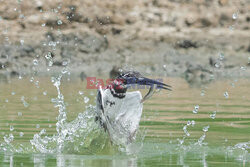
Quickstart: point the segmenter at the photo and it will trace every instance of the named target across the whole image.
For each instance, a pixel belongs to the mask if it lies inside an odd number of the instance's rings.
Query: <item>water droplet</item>
[[[22,112],[18,112],[18,116],[21,117],[22,116]]]
[[[219,53],[219,58],[221,61],[224,60],[224,56],[225,57],[223,53]]]
[[[20,14],[19,17],[20,19],[24,19],[26,17],[22,14]]]
[[[204,140],[205,140],[206,135],[204,133],[198,140],[197,144],[199,144],[201,146],[202,145]]]
[[[30,82],[33,82],[34,81],[34,77],[31,77],[30,80]]]
[[[216,62],[214,66],[217,68],[220,68],[220,63],[218,62]]]
[[[233,31],[235,29],[234,25],[230,25],[232,26],[229,26],[229,29]]]
[[[194,108],[193,113],[196,114],[197,114],[199,109],[199,105],[196,105]]]
[[[89,102],[89,98],[85,96],[84,99],[84,103],[88,103]]]
[[[48,59],[52,59],[52,57],[51,52],[47,52],[49,53],[45,55],[45,58]]]
[[[234,89],[235,85],[234,82],[233,84],[232,82],[231,85]]]
[[[26,107],[26,108],[30,105],[26,102],[23,103],[24,107]]]
[[[211,115],[210,113],[210,117],[213,119],[215,119],[216,115],[216,111],[213,111]]]
[[[195,124],[195,121],[193,119],[191,122],[192,126],[196,125]]]
[[[39,87],[39,81],[36,81],[35,84],[38,89]]]
[[[205,96],[205,92],[206,91],[202,90],[200,95],[203,96]]]
[[[190,136],[189,132],[187,130],[187,126],[186,124],[183,128],[183,130],[186,135],[186,136]]]
[[[208,126],[203,127],[203,131],[206,132],[207,132],[209,128],[209,124]]]
[[[64,67],[61,72],[63,73],[61,74],[64,74],[68,72],[68,68],[66,67]]]
[[[20,132],[19,135],[21,137],[23,137],[24,133],[22,132]]]
[[[14,138],[13,134],[9,134],[9,136],[5,135],[7,136],[4,136],[4,141],[7,143],[9,143],[13,141],[14,139]]]
[[[24,44],[24,40],[22,38],[20,41],[21,46],[22,45]]]
[[[244,71],[247,69],[245,66],[241,66],[240,68],[243,72]]]
[[[26,108],[30,105],[25,101],[25,97],[23,96],[22,95],[21,100],[23,103],[24,107],[26,107]]]
[[[11,124],[10,129],[11,132],[12,130],[13,132],[14,128]]]
[[[235,21],[238,17],[238,13],[233,13],[232,17]]]
[[[60,20],[58,20],[57,23],[58,25],[62,25],[63,22]]]
[[[182,145],[184,142],[185,141],[178,138],[177,140],[178,140],[180,145]]]
[[[77,92],[80,94],[78,95],[83,95],[85,93],[82,91]]]
[[[38,64],[38,60],[36,59],[35,60],[34,58],[33,63],[36,67]]]
[[[225,98],[229,98],[229,96],[228,92],[225,92],[224,95]]]
[[[49,61],[48,66],[52,67],[51,66],[53,65],[53,61]]]
[[[68,59],[66,59],[62,61],[62,65],[65,66],[67,66],[70,62],[70,60]]]

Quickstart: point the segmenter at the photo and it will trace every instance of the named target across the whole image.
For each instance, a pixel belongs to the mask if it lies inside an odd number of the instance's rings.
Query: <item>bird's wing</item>
[[[141,116],[142,112],[142,102],[141,104],[142,97],[139,91],[132,92],[128,92],[124,98],[120,99],[112,96],[112,95],[108,89],[104,90],[100,89],[97,95],[97,114],[98,120],[100,124],[109,135],[112,143],[121,144],[127,144],[132,142],[135,138],[136,132],[138,129]]]
[[[107,115],[106,114],[104,103],[105,98],[106,96],[105,91],[106,91],[108,90],[104,90],[100,88],[99,90],[98,88],[97,101],[97,117],[96,119],[99,123],[102,128],[104,128],[105,132],[109,132],[108,133],[110,137],[110,128],[111,130],[110,126],[111,126]],[[111,140],[111,137],[110,138]],[[111,142],[112,144],[112,141]]]
[[[103,99],[102,95],[103,97],[103,93],[102,89],[99,89],[97,95],[97,107],[99,111],[100,112],[104,113],[104,108]]]
[[[98,89],[96,105],[97,106],[96,109],[96,119],[95,119],[98,123],[99,121],[100,126],[104,128],[105,132],[107,129],[106,120],[104,114],[105,111],[104,110],[103,94],[103,90],[102,89]]]
[[[117,144],[127,144],[132,142],[135,138],[136,133],[138,129],[141,116],[142,112],[142,102],[141,104],[142,97],[140,92],[138,91],[134,91],[136,92],[128,92],[125,97],[121,99],[112,97],[107,94],[106,95],[110,101],[114,101],[115,105],[107,105],[103,107],[107,110],[104,114],[106,119],[107,119],[107,131],[108,131],[112,141]]]

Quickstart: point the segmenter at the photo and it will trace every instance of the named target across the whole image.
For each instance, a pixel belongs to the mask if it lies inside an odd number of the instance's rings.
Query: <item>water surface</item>
[[[0,154],[0,166],[119,166],[161,166],[165,165],[176,166],[249,166],[250,156],[249,152],[250,148],[250,99],[249,80],[227,80],[219,81],[197,88],[192,88],[183,80],[179,78],[171,78],[164,81],[173,86],[173,92],[159,91],[149,101],[145,102],[137,141],[127,149],[111,145],[106,134],[99,129],[92,119],[92,112],[95,102],[96,90],[86,90],[86,83],[76,79],[68,80],[64,78],[58,87],[63,98],[58,100],[58,91],[49,78],[36,78],[31,83],[30,78],[22,78],[0,83]],[[58,151],[58,141],[48,141],[46,137],[57,140],[62,139],[63,148]],[[58,128],[58,120],[61,120],[66,112],[66,117],[62,124],[63,128]],[[65,128],[67,135],[63,136]],[[31,144],[32,139],[35,144]],[[40,143],[41,148],[37,148]]]

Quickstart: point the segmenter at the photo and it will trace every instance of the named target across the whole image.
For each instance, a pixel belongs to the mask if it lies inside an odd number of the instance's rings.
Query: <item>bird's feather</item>
[[[119,144],[127,144],[132,142],[135,138],[136,133],[138,129],[141,116],[142,112],[142,106],[141,101],[142,97],[140,92],[139,91],[131,92],[126,93],[126,96],[122,99],[117,98],[115,97],[111,94],[109,89],[103,90],[105,91],[100,90],[101,98],[102,98],[101,102],[103,105],[103,110],[98,110],[101,119],[100,122],[104,123],[106,130],[108,133],[112,142],[112,143]],[[101,113],[99,112],[103,112],[103,114]],[[99,109],[101,108],[100,106]]]

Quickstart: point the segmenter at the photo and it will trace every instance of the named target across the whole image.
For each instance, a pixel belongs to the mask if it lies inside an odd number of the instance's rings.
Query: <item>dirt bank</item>
[[[47,75],[61,70],[70,71],[73,75],[92,76],[108,76],[113,66],[130,66],[149,75],[174,76],[183,76],[191,83],[206,83],[217,77],[248,77],[250,73],[249,69],[250,53],[250,0],[244,0],[239,1],[229,0],[148,0],[128,1],[116,0],[112,1],[108,0],[99,1],[95,0],[57,0],[53,1],[45,0],[20,1],[12,0],[0,0],[0,74],[4,76]]]

